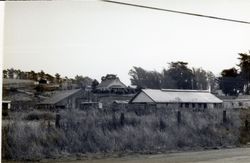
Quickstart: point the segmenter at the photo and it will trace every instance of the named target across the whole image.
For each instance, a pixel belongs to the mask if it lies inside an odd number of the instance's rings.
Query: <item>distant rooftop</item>
[[[198,92],[209,93],[209,90],[195,90],[181,89],[161,89],[161,91],[168,92]]]
[[[116,88],[126,88],[126,85],[122,83],[119,79],[120,78],[117,78],[113,79],[106,79],[101,82],[97,87],[97,89],[101,89]]]
[[[65,90],[59,91],[55,94],[50,97],[39,104],[50,104],[52,105],[57,103],[63,100],[68,97],[73,95],[81,90],[82,89],[76,89],[72,90]]]
[[[24,102],[27,101],[25,102],[29,101],[33,101],[35,100],[33,96],[32,95],[28,95],[24,93],[20,92],[14,92],[16,93],[12,93],[8,95],[3,97],[3,100],[12,101],[20,101]]]
[[[30,80],[16,79],[7,79],[3,78],[3,82],[4,86],[6,84],[34,84],[35,82],[36,81]]]

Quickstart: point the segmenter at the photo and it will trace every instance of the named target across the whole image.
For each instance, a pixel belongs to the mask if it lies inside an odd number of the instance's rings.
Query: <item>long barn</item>
[[[143,89],[131,99],[130,103],[135,104],[148,104],[155,105],[158,107],[173,107],[173,106],[181,108],[216,108],[221,106],[223,101],[218,98],[212,94],[207,90],[191,90],[171,89],[164,89],[160,90],[154,89]]]

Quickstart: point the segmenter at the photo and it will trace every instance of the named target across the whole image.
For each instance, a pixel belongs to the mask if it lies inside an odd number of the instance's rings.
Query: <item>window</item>
[[[189,108],[189,103],[185,103],[185,108]]]
[[[207,108],[207,104],[205,102],[204,107],[205,108]]]
[[[192,108],[195,108],[195,103],[192,103]]]

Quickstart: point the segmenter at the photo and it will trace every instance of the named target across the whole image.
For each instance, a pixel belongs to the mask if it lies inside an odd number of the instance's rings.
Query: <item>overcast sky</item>
[[[77,74],[97,79],[100,81],[101,76],[111,73],[117,74],[124,83],[130,84],[128,72],[134,66],[139,66],[146,69],[161,71],[163,67],[168,67],[167,63],[180,60],[188,62],[190,67],[202,67],[218,75],[222,69],[234,67],[238,62],[237,57],[237,53],[250,51],[250,25],[209,19],[133,7],[113,4],[95,0],[87,1],[55,1],[5,2],[4,61],[4,68],[16,68],[26,71],[33,70],[38,71],[43,70],[54,75],[57,72],[64,76],[73,77]],[[121,1],[175,10],[186,11],[248,21],[250,21],[250,1],[246,0],[143,0],[135,0],[131,1],[125,0],[119,0]]]

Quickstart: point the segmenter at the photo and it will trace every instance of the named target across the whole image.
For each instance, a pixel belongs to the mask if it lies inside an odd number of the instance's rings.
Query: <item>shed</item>
[[[73,90],[67,90],[57,91],[55,94],[48,98],[38,104],[38,108],[52,109],[55,108],[78,108],[77,99],[81,97],[81,89],[75,89]]]
[[[221,105],[223,101],[218,98],[212,94],[207,90],[192,90],[172,89],[164,89],[160,90],[154,89],[143,89],[133,97],[130,101],[130,103],[137,104],[154,104],[158,107],[163,107],[172,106],[183,108],[212,108],[221,106]]]

